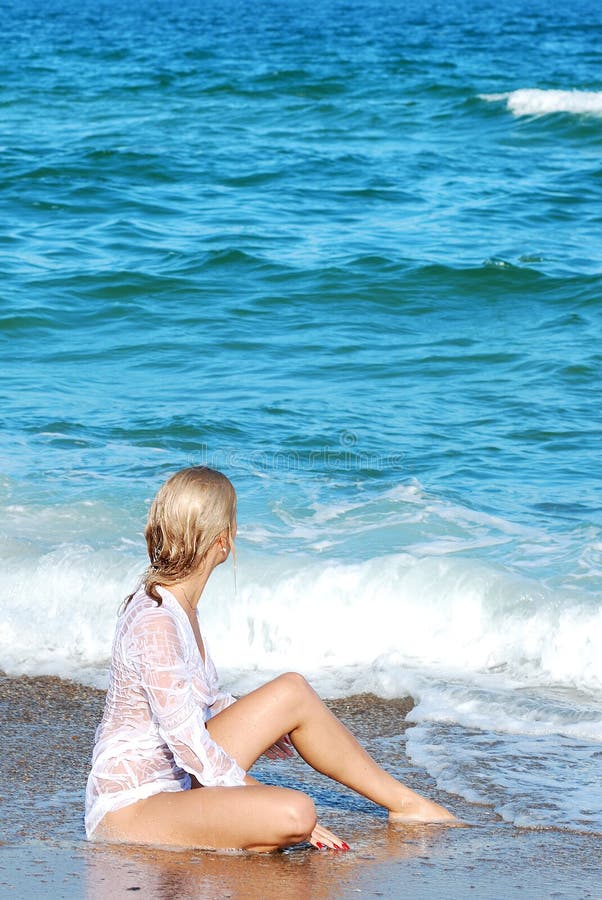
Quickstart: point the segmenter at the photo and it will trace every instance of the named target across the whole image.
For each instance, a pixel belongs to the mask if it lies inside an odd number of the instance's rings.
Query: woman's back
[[[203,725],[211,714],[210,708],[221,698],[215,666],[207,652],[204,663],[199,653],[192,629],[182,608],[168,591],[161,589],[161,606],[141,588],[133,597],[118,620],[113,646],[108,690],[103,717],[97,729],[91,769],[86,796],[86,830],[90,836],[107,809],[115,809],[159,791],[187,790],[190,786],[190,777],[182,766],[197,773],[202,782],[215,783],[215,778],[240,784],[242,777],[231,759],[214,745]],[[204,758],[198,759],[198,748],[205,748]],[[196,751],[192,767],[190,756],[194,747]]]

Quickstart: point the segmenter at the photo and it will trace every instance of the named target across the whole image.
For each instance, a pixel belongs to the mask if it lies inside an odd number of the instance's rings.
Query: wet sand
[[[0,675],[0,897],[105,898],[139,895],[150,898],[291,898],[297,900],[366,896],[428,898],[602,898],[602,838],[566,832],[526,830],[502,824],[489,807],[476,807],[437,792],[427,774],[413,767],[404,754],[405,717],[412,700],[387,702],[365,695],[329,704],[387,768],[412,786],[447,804],[472,825],[467,828],[390,826],[380,809],[312,772],[300,760],[284,763],[261,763],[253,771],[262,780],[299,787],[313,795],[322,821],[350,843],[350,853],[320,852],[306,846],[267,856],[102,846],[85,843],[83,824],[83,796],[94,730],[102,710],[103,692],[53,678],[10,678]]]

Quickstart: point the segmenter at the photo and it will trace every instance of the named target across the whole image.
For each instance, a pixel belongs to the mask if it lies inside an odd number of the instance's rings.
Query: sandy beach
[[[85,897],[91,900],[135,894],[151,898],[282,898],[410,897],[485,898],[602,898],[601,837],[551,830],[527,830],[504,825],[488,807],[476,807],[436,793],[429,778],[410,764],[403,752],[404,716],[411,707],[411,700],[387,702],[365,695],[330,704],[344,721],[385,764],[414,786],[451,805],[471,825],[467,828],[409,827],[390,826],[380,810],[343,789],[334,789],[297,759],[290,764],[259,764],[254,771],[260,778],[303,788],[315,798],[321,819],[346,839],[353,849],[347,854],[320,852],[306,846],[267,856],[88,845],[83,832],[83,794],[94,729],[102,710],[103,692],[54,678],[0,678],[0,707],[2,723],[0,861],[0,897]]]

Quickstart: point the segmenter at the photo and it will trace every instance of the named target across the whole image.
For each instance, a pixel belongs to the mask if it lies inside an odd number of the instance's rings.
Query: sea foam
[[[471,674],[498,671],[524,684],[552,684],[593,691],[602,684],[602,662],[593,637],[602,631],[602,611],[589,594],[567,596],[502,568],[478,560],[453,557],[420,557],[403,552],[356,563],[301,557],[271,557],[241,549],[236,592],[231,571],[218,570],[208,586],[200,616],[217,662],[226,677],[248,688],[248,677],[293,667],[313,673],[335,693],[348,693],[350,671],[353,690],[374,690],[386,696],[402,696],[408,689],[406,670]],[[0,666],[13,673],[52,673],[97,683],[105,681],[115,617],[122,597],[134,588],[143,561],[118,551],[68,544],[33,560],[15,556],[5,570],[4,618],[0,629]]]
[[[481,99],[491,102],[505,101],[508,110],[516,116],[538,116],[561,112],[597,116],[602,116],[602,91],[564,90],[528,88],[523,88],[508,93],[488,94],[479,95]]]

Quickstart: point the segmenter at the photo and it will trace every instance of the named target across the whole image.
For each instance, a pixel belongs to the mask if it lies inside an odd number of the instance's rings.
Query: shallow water
[[[601,831],[602,656],[600,474],[601,192],[602,94],[599,15],[589,3],[415,4],[362,0],[308,7],[298,2],[144,4],[30,3],[5,10],[0,68],[0,193],[2,228],[0,500],[4,557],[0,665],[12,672],[47,672],[103,684],[116,608],[144,565],[141,534],[147,500],[167,473],[192,462],[219,465],[232,477],[239,494],[239,561],[236,592],[231,574],[222,572],[210,589],[204,622],[225,681],[241,691],[285,666],[302,669],[331,697],[371,690],[387,698],[412,694],[417,701],[409,752],[443,787],[477,803],[485,794],[509,822]]]

